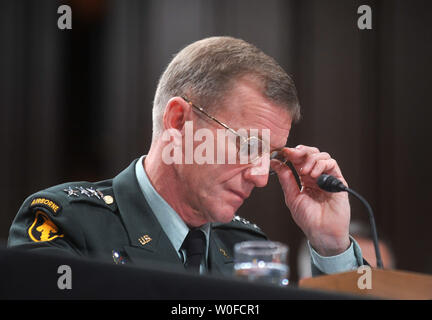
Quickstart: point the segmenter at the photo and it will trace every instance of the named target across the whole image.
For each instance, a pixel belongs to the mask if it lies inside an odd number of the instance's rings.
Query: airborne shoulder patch
[[[49,210],[53,215],[57,215],[61,210],[61,206],[53,201],[49,199],[42,197],[38,197],[33,199],[30,205],[30,208],[37,207],[43,207]]]
[[[59,229],[50,219],[46,213],[38,209],[35,214],[35,218],[32,224],[28,230],[28,234],[31,240],[35,242],[51,241],[59,237],[64,237],[64,234],[61,233]]]

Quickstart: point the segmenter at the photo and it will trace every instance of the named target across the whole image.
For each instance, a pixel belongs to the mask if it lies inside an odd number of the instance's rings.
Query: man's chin
[[[211,218],[211,222],[228,223],[232,221],[237,211],[242,204],[242,202],[238,201],[232,201],[232,199],[224,199],[224,201],[220,201],[216,203],[215,202],[211,203],[207,212],[209,212],[209,215],[206,215]]]
[[[222,212],[220,212],[220,208],[218,208],[219,213],[217,213],[213,216],[214,220],[213,222],[226,223],[228,223],[232,221],[234,217],[237,210],[237,208],[234,208],[230,206],[228,206],[225,208],[227,209]]]
[[[234,214],[233,214],[231,215],[230,215],[226,217],[223,218],[225,219],[219,219],[222,220],[218,222],[224,223],[228,223],[232,221],[234,217]]]

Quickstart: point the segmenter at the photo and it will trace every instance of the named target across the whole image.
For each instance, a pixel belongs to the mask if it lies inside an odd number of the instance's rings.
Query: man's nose
[[[248,167],[244,172],[244,179],[251,182],[257,187],[263,187],[267,185],[268,181],[269,174],[269,170],[259,170],[258,171],[256,167]]]

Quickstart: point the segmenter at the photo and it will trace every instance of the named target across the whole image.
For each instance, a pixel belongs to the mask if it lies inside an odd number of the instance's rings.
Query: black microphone
[[[345,191],[353,195],[361,201],[366,207],[368,211],[371,228],[376,257],[377,263],[377,267],[382,269],[383,267],[380,250],[378,243],[378,238],[374,216],[373,211],[371,207],[367,201],[359,194],[346,186],[339,180],[333,176],[327,174],[323,174],[317,179],[317,183],[320,188],[328,192],[338,192]]]
[[[347,187],[339,180],[333,176],[327,174],[323,174],[317,179],[317,183],[320,188],[328,192],[336,192],[347,191]]]

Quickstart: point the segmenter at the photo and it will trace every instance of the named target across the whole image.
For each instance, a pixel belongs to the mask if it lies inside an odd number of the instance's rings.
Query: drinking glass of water
[[[234,274],[238,277],[245,279],[249,281],[274,284],[280,286],[284,286],[288,285],[289,268],[287,264],[287,259],[289,248],[282,243],[269,241],[244,241],[246,242],[237,243],[234,248]]]

